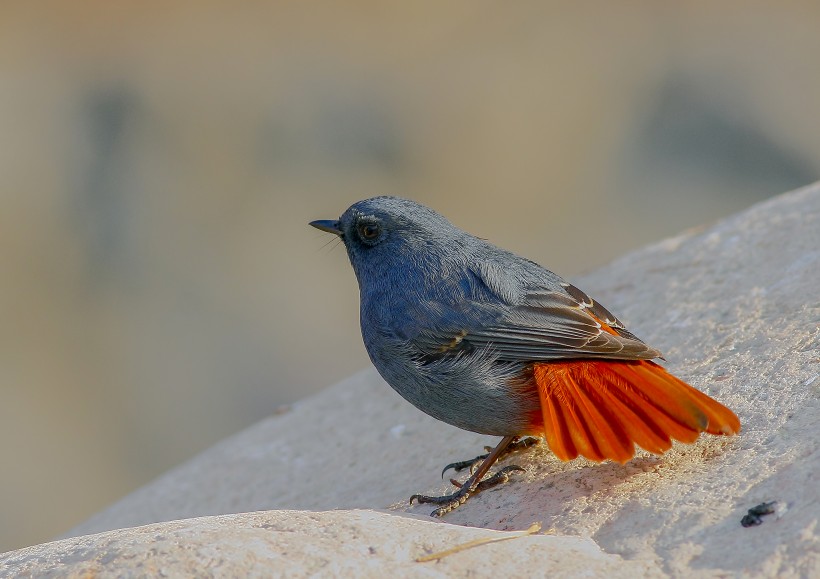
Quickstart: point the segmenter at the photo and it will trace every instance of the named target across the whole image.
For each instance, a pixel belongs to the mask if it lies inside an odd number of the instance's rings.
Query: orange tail
[[[633,457],[635,444],[653,453],[660,454],[672,447],[671,439],[692,444],[703,431],[713,434],[732,435],[740,431],[740,421],[731,410],[670,374],[662,367],[650,361],[604,361],[586,360],[560,363],[536,363],[533,368],[534,379],[538,389],[542,410],[544,431],[548,445],[557,457],[566,461],[581,455],[595,461],[612,460],[623,463]]]

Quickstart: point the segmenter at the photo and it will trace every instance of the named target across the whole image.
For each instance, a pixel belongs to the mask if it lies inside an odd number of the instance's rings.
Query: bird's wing
[[[476,349],[491,349],[501,361],[529,362],[579,358],[600,358],[624,360],[637,360],[658,358],[662,355],[628,331],[618,319],[576,287],[562,282],[553,289],[542,288],[524,293],[514,304],[501,307],[473,303],[465,304],[459,315],[454,318],[448,316],[446,323],[428,325],[413,336],[412,343],[427,357],[437,358]]]

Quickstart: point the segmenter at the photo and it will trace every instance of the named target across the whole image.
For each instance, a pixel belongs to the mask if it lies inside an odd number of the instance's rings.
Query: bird
[[[656,455],[671,449],[673,440],[693,444],[701,433],[732,436],[740,431],[740,421],[732,410],[668,372],[656,359],[663,359],[659,351],[643,342],[601,304],[548,269],[459,229],[438,212],[414,201],[394,196],[379,196],[355,202],[336,220],[314,220],[308,225],[341,238],[359,285],[361,334],[368,356],[384,380],[402,397],[428,415],[458,428],[503,438],[489,453],[444,467],[460,470],[469,466],[472,474],[463,484],[451,479],[457,490],[442,496],[413,495],[409,501],[439,505],[430,515],[440,518],[486,488],[506,482],[518,466],[508,466],[486,477],[498,458],[542,439],[557,458],[565,462],[581,456],[596,462],[608,460],[623,464],[635,456],[636,446]]]

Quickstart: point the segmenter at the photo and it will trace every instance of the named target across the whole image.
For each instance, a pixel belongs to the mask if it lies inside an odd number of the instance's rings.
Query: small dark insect
[[[748,510],[746,515],[742,518],[741,523],[742,527],[747,527],[760,525],[763,521],[761,517],[776,512],[774,507],[776,500],[771,502],[764,502]]]

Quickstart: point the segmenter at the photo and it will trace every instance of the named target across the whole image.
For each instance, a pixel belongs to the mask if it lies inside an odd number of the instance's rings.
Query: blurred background
[[[770,195],[815,181],[820,173],[820,6],[811,2],[515,2],[336,2],[33,2],[0,4],[0,507],[0,551],[48,540],[176,464],[286,405],[334,383],[369,364],[359,336],[357,287],[343,250],[306,223],[336,216],[357,199],[383,194],[402,195],[433,206],[460,226],[571,278],[634,248],[738,211]]]

